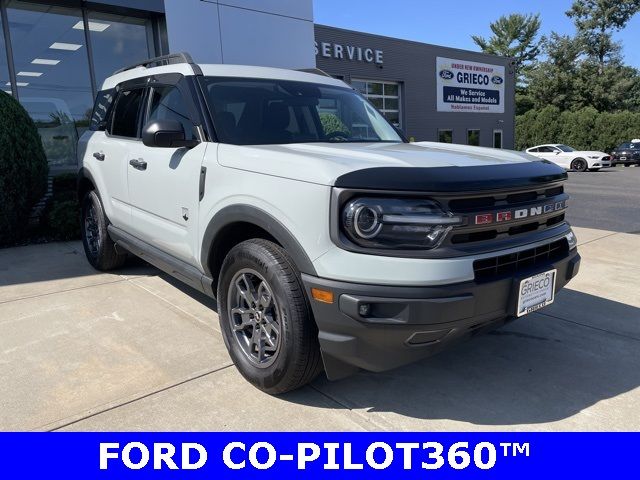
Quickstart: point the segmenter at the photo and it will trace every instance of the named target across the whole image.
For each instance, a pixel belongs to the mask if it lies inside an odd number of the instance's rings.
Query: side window
[[[538,152],[541,153],[553,153],[555,150],[553,148],[545,146],[541,147],[539,147]]]
[[[112,135],[133,138],[138,138],[138,119],[144,93],[144,89],[136,89],[134,90],[122,91],[118,96],[112,118],[110,134]]]
[[[183,126],[186,139],[197,139],[193,124],[189,116],[186,104],[180,90],[174,86],[164,86],[162,87],[155,87],[152,91],[152,98],[148,121],[159,120],[178,120]]]
[[[640,150],[640,143],[631,143],[630,145],[630,149],[639,150]]]
[[[532,148],[527,151],[530,153],[535,153],[540,152],[541,149],[539,148]]]
[[[115,89],[110,89],[99,92],[96,99],[90,122],[90,128],[93,132],[101,129],[101,125],[106,121],[115,95]]]

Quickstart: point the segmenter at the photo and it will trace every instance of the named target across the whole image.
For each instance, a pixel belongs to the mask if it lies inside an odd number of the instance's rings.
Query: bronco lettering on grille
[[[508,222],[514,220],[518,220],[556,212],[565,209],[567,205],[567,200],[551,203],[543,205],[519,209],[515,209],[491,213],[479,214],[475,216],[475,225],[485,225],[491,223],[495,223]]]

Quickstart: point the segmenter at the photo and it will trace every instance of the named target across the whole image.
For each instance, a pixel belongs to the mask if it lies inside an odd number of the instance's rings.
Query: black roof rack
[[[145,67],[166,65],[179,64],[189,64],[193,70],[195,75],[203,75],[202,71],[189,54],[185,52],[181,52],[157,57],[140,62],[118,70],[112,75],[114,75],[140,67]]]

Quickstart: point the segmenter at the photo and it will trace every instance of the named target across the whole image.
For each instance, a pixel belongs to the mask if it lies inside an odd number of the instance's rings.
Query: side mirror
[[[142,133],[142,140],[144,145],[148,147],[165,148],[182,148],[180,147],[192,148],[199,144],[199,140],[186,139],[184,128],[182,124],[176,120],[162,119],[164,120],[153,120],[146,124]]]
[[[555,154],[558,155],[562,152],[559,151],[556,151]]]

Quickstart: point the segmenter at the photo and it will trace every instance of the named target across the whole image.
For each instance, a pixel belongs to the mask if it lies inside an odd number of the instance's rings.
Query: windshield
[[[564,152],[571,152],[575,151],[574,149],[568,146],[564,145],[557,145],[557,149],[558,148]]]
[[[221,78],[204,77],[204,87],[212,112],[214,123],[220,142],[241,145],[280,144],[322,142],[346,143],[363,142],[403,142],[402,138],[380,113],[359,94],[352,89],[302,82],[265,79]]]

